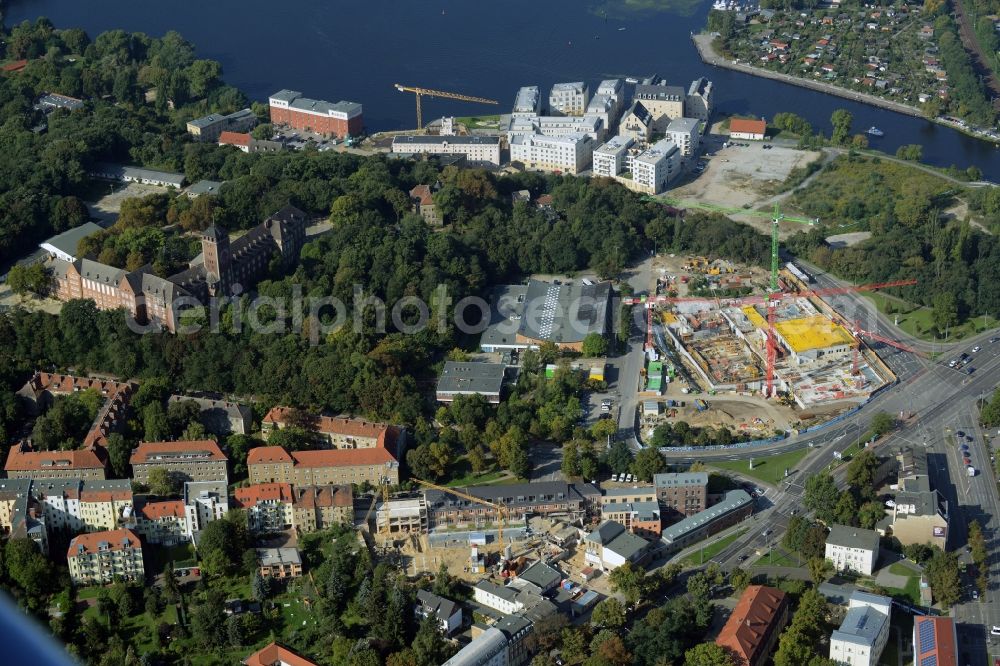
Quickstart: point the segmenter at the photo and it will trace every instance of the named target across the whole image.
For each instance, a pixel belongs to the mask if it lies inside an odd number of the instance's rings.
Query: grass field
[[[733,533],[711,543],[681,561],[681,564],[685,566],[695,566],[708,561],[732,543],[746,531],[745,529]]]
[[[456,123],[464,125],[470,130],[477,129],[498,129],[499,125],[500,115],[483,115],[479,116],[459,117],[455,118]]]
[[[996,327],[1000,325],[1000,321],[991,317],[979,317],[969,320],[962,324],[948,329],[948,338],[934,338],[931,329],[933,325],[933,314],[930,308],[915,305],[903,300],[885,294],[873,292],[863,292],[862,295],[873,303],[880,312],[896,320],[900,329],[909,334],[920,339],[933,342],[958,341]]]
[[[723,470],[732,471],[773,484],[779,483],[784,477],[785,470],[788,468],[790,475],[801,460],[808,453],[809,449],[802,449],[771,456],[762,456],[754,459],[754,466],[752,471],[749,467],[749,460],[711,462],[710,466]]]
[[[769,552],[755,561],[752,568],[776,566],[779,567],[800,567],[805,565],[805,561],[798,557],[796,554],[788,552],[777,546]]]
[[[502,470],[492,469],[479,473],[474,473],[466,456],[464,455],[453,462],[449,468],[447,476],[452,479],[446,485],[452,487],[486,484],[495,481],[504,477],[506,473]]]

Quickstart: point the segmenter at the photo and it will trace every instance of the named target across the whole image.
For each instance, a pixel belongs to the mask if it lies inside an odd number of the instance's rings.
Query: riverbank
[[[732,61],[717,53],[712,45],[714,34],[708,33],[692,34],[692,40],[703,62],[707,64],[778,81],[864,103],[911,116],[926,118],[919,108],[880,98],[876,96],[853,91],[831,84],[792,76]]]

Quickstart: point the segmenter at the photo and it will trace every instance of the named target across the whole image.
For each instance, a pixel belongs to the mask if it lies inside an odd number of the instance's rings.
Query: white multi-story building
[[[393,137],[392,153],[412,154],[464,155],[467,160],[472,163],[500,165],[500,136],[458,136],[446,135],[442,136],[426,135],[404,135]]]
[[[546,136],[565,136],[575,134],[586,134],[596,141],[602,141],[606,129],[602,119],[598,116],[585,115],[581,117],[551,116],[526,116],[511,117],[506,129],[508,141],[517,136],[539,135]]]
[[[521,162],[526,169],[566,173],[575,175],[587,169],[591,163],[594,139],[587,134],[571,134],[563,136],[547,136],[535,135],[513,136],[510,141],[511,162]]]
[[[589,99],[589,91],[587,85],[583,82],[554,83],[549,96],[549,114],[554,115],[562,115],[575,116],[582,115],[587,106]]]
[[[185,523],[186,534],[189,539],[202,530],[208,523],[225,517],[229,509],[228,494],[227,486],[220,482],[187,482],[184,486]]]
[[[667,186],[679,173],[680,151],[676,144],[668,139],[663,139],[632,158],[629,167],[632,177],[630,187],[636,191],[644,192],[650,194],[657,194],[665,190]]]
[[[690,85],[685,100],[685,114],[686,116],[695,118],[707,123],[711,115],[713,108],[713,83],[706,78],[702,77],[693,81]]]
[[[848,610],[839,628],[832,632],[830,642],[830,659],[838,664],[844,664],[848,666],[873,666],[878,663],[889,636],[892,599],[855,590],[850,597]]]
[[[683,157],[690,157],[697,154],[700,146],[701,135],[699,130],[701,121],[695,118],[684,117],[675,119],[671,121],[666,130],[666,138],[674,142],[678,146]]]
[[[294,520],[293,494],[291,484],[285,483],[260,483],[234,489],[234,506],[245,510],[247,518],[247,528],[252,533],[277,532],[293,526]]]
[[[144,577],[142,546],[138,536],[130,530],[122,528],[117,530],[97,532],[80,535],[73,538],[67,551],[67,562],[72,581],[78,585],[84,585],[110,583],[116,577],[128,580],[142,581]]]
[[[518,592],[512,588],[501,586],[484,579],[473,587],[474,599],[478,603],[508,615],[524,610],[525,605],[523,601],[518,599]]]
[[[130,480],[35,479],[32,483],[30,492],[42,505],[44,520],[48,529],[69,532],[89,532],[114,530],[130,519],[133,507],[133,496]]]
[[[609,114],[604,118],[606,127],[614,127],[621,113],[624,109],[627,99],[624,85],[621,79],[609,79],[601,81],[596,89],[593,97],[588,105],[586,113],[590,115],[600,115],[604,113]]]
[[[180,500],[166,500],[164,501],[146,502],[138,504],[135,511],[136,531],[144,537],[148,543],[170,546],[189,540],[184,502]]]
[[[879,535],[875,531],[842,525],[832,524],[828,535],[825,548],[825,558],[831,561],[837,571],[852,571],[865,575],[871,575],[878,557],[879,549]]]
[[[526,86],[519,89],[517,94],[515,100],[512,116],[516,117],[526,115],[538,115],[541,110],[541,101],[539,88],[536,86]]]
[[[616,176],[625,168],[626,156],[629,150],[635,143],[632,138],[616,136],[594,150],[592,171],[594,176],[600,176],[612,178]]]

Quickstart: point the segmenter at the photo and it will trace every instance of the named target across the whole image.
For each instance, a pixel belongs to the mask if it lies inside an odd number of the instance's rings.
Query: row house
[[[54,479],[35,479],[31,485],[30,493],[42,506],[48,531],[59,530],[67,533],[105,531],[114,530],[128,523],[133,512],[133,495],[130,480]]]

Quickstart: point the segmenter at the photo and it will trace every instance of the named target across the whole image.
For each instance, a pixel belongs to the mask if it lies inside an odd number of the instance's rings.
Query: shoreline
[[[974,133],[956,123],[951,123],[939,118],[928,118],[919,108],[868,94],[854,91],[828,83],[792,76],[745,64],[734,62],[716,52],[712,46],[713,36],[709,33],[692,33],[691,38],[702,61],[706,64],[801,87],[910,116],[924,119],[928,121],[960,132],[972,138],[996,145],[998,141],[989,137]]]

